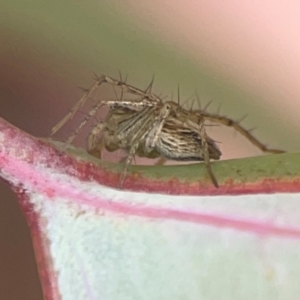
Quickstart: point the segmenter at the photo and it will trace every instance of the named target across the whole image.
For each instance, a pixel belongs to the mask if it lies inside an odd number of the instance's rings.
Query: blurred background
[[[277,4],[273,1],[214,1],[182,0],[164,1],[108,0],[64,1],[11,0],[0,2],[0,116],[34,136],[48,137],[53,125],[63,117],[83,93],[78,87],[89,88],[93,82],[93,72],[118,78],[120,70],[124,76],[128,73],[128,83],[144,89],[155,74],[154,92],[172,96],[177,94],[177,85],[180,84],[181,99],[186,99],[197,92],[203,106],[211,101],[208,111],[221,113],[236,119],[249,115],[242,124],[247,128],[257,127],[253,134],[269,146],[290,151],[298,151],[300,145],[298,120],[300,88],[299,82],[300,54],[299,34],[300,30],[300,4],[295,0]],[[0,299],[7,300],[14,299],[31,300],[42,299],[29,233],[25,220],[18,207],[16,198],[6,185],[0,185]],[[260,155],[260,151],[256,149],[246,140],[231,129],[212,127],[209,133],[215,140],[219,141],[223,159]],[[64,140],[84,115],[80,115],[54,137],[59,140]],[[84,138],[76,142],[82,147]]]

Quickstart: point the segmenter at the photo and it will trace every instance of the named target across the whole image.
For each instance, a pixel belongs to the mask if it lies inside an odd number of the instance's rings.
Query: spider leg
[[[105,82],[112,85],[119,86],[124,92],[143,97],[145,99],[147,99],[152,102],[152,106],[154,102],[158,104],[160,104],[162,101],[159,97],[152,93],[151,92],[153,82],[152,80],[148,87],[145,91],[128,84],[125,82],[111,78],[113,77],[104,76],[105,78]]]
[[[247,139],[255,146],[261,150],[263,152],[276,154],[285,153],[285,151],[281,150],[268,148],[267,146],[262,143],[250,133],[250,130],[247,130],[240,125],[240,122],[236,121],[224,116],[220,116],[216,114],[212,114],[205,112],[201,112],[202,115],[205,120],[209,120],[209,121],[222,124],[229,127],[232,127]]]
[[[104,144],[102,141],[105,139],[99,138],[99,137],[105,128],[106,124],[107,123],[102,122],[100,123],[99,123],[94,127],[93,128],[88,136],[87,141],[87,150],[89,153],[93,152],[93,154],[96,150],[97,148],[97,153],[99,152],[99,156],[97,155],[97,157],[101,158],[101,153],[103,146],[104,148]]]
[[[200,131],[201,141],[203,149],[203,153],[204,163],[206,170],[211,180],[216,188],[220,187],[219,186],[217,181],[211,169],[208,147],[207,138],[206,132],[204,127],[204,123],[203,121],[200,125]]]
[[[105,78],[105,76],[100,76],[102,77],[98,77],[96,81],[92,86],[80,99],[71,109],[67,115],[61,120],[52,128],[50,136],[54,135],[61,127],[65,125],[65,124],[68,120],[72,119],[75,114],[85,103],[88,98],[92,96],[97,89],[102,83],[106,81]]]
[[[139,132],[135,134],[130,144],[131,144],[128,155],[127,155],[124,166],[122,172],[120,176],[118,188],[122,188],[124,181],[127,175],[129,165],[130,165],[136,153],[140,143],[143,142],[145,135],[146,137],[147,131],[147,129],[146,131],[143,125],[142,128],[140,128]]]
[[[148,148],[154,148],[156,144],[163,127],[166,120],[169,117],[172,107],[171,103],[168,102],[164,104],[164,105],[160,111],[159,115],[156,120],[150,132],[148,133],[145,145],[147,149]]]
[[[72,119],[77,111],[86,103],[87,99],[91,98],[98,88],[104,83],[106,83],[115,86],[119,86],[122,90],[124,92],[130,93],[136,95],[142,96],[144,103],[148,103],[149,106],[160,103],[162,102],[160,98],[151,93],[150,94],[153,81],[150,84],[146,91],[136,88],[130,85],[125,82],[118,80],[112,78],[104,75],[99,77],[95,74],[96,81],[91,87],[79,100],[71,109],[66,116],[57,123],[52,129],[50,135],[51,136],[53,135],[65,125],[68,120]],[[116,104],[116,102],[123,103],[123,99],[117,99],[119,100],[114,100]]]
[[[91,109],[87,115],[74,132],[67,140],[65,144],[67,145],[71,144],[71,143],[78,134],[79,132],[83,127],[89,120],[92,116],[94,116],[101,106],[103,104],[100,102],[92,109]]]
[[[122,122],[119,122],[118,127],[115,131],[115,135],[118,140],[126,139],[128,137],[135,133],[138,133],[143,128],[143,124],[149,120],[149,118],[151,118],[153,114],[154,108],[150,107],[146,107],[141,110],[141,111],[133,113],[130,117]]]
[[[145,115],[142,123],[138,127],[131,138],[128,142],[130,146],[129,152],[125,162],[123,170],[120,177],[119,186],[121,188],[125,179],[126,175],[127,175],[128,167],[131,163],[133,158],[137,151],[140,144],[141,143],[149,144],[151,148],[155,147],[155,144],[164,124],[165,120],[169,115],[172,107],[169,103],[165,103],[161,109],[158,116],[154,117],[152,112]],[[150,136],[148,142],[148,136]]]

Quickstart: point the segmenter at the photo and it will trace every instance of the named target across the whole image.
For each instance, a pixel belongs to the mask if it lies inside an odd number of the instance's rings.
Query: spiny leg
[[[111,77],[105,76],[105,81],[109,84],[111,84],[115,86],[119,86],[123,91],[134,95],[141,96],[146,99],[147,99],[153,103],[153,102],[157,103],[161,103],[162,102],[161,98],[160,98],[154,94],[151,93],[151,90],[153,82],[152,80],[151,82],[145,91],[144,91],[126,83],[119,80],[117,80]]]
[[[89,153],[93,151],[93,150],[97,148],[98,151],[99,145],[100,144],[102,145],[100,147],[100,152],[101,152],[103,147],[104,147],[103,143],[101,141],[102,139],[98,137],[102,134],[106,124],[102,122],[101,122],[94,126],[93,128],[88,136],[87,141],[87,150]],[[99,139],[100,141],[101,142],[99,144]],[[100,157],[98,158],[101,158],[101,154]]]
[[[157,141],[164,125],[166,120],[169,116],[172,108],[171,103],[165,103],[161,109],[158,117],[157,117],[152,129],[151,130],[148,134],[146,143],[146,148],[154,148]]]
[[[149,130],[148,130],[145,128],[141,128],[139,133],[136,133],[131,143],[132,145],[130,148],[128,155],[126,158],[123,170],[120,176],[119,184],[119,188],[122,188],[122,186],[126,177],[129,165],[130,165],[135,154],[136,153],[140,143],[145,139],[145,137],[151,129]],[[155,122],[152,125],[153,128]],[[146,124],[144,124],[144,127],[146,127]]]
[[[100,107],[101,106],[106,106],[110,107],[114,105],[123,106],[123,108],[131,108],[135,107],[136,108],[141,109],[141,111],[137,111],[135,115],[138,119],[139,118],[142,112],[146,110],[145,114],[146,114],[148,110],[148,114],[154,109],[153,104],[153,103],[144,98],[140,99],[129,99],[127,100],[123,99],[121,103],[117,100],[99,100],[100,102],[89,112],[87,116],[80,124],[76,130],[68,139],[66,143],[70,144],[78,134],[79,132],[92,116],[96,114],[96,113]],[[130,127],[130,131],[135,130],[133,129],[139,125],[138,120],[132,120],[131,123],[126,126]],[[122,129],[123,130],[119,129],[124,132],[125,130],[123,127]]]
[[[96,126],[92,131],[88,138],[88,149],[89,153],[97,153],[100,144],[106,148],[110,151],[107,147],[113,146],[122,149],[130,149],[130,146],[138,140],[140,134],[148,133],[149,126],[154,126],[153,121],[155,118],[155,113],[156,107],[147,107],[147,106],[140,110],[134,110],[130,109],[126,110],[122,110],[122,108],[114,108],[109,111],[109,116],[105,123]],[[102,132],[102,130],[104,135],[101,137],[99,145],[96,139]]]
[[[94,116],[101,106],[107,106],[109,107],[120,103],[116,100],[100,100],[98,104],[92,109],[90,111],[71,136],[67,139],[66,144],[67,145],[69,145],[79,133],[80,131],[92,116]],[[149,101],[144,102],[144,99],[135,99],[133,100],[123,100],[122,102],[122,106],[123,104],[124,108],[129,107],[143,108],[151,110],[153,105],[149,106]]]
[[[152,116],[154,112],[154,108],[150,107],[144,107],[141,111],[134,113],[127,119],[122,122],[118,125],[118,128],[115,133],[116,137],[120,140],[125,139],[130,135],[135,132],[139,132],[141,126]]]
[[[204,126],[204,122],[203,122],[199,125],[200,127],[200,132],[201,142],[203,150],[204,162],[205,167],[208,174],[215,187],[218,188],[219,186],[217,181],[211,169],[211,167],[209,155],[208,145],[207,141],[207,137]]]
[[[78,134],[79,132],[83,127],[89,120],[92,116],[94,116],[99,109],[102,105],[102,102],[99,102],[94,108],[90,110],[90,111],[87,115],[74,132],[68,139],[67,138],[66,145],[72,144],[71,143]]]
[[[138,148],[140,143],[142,142],[147,133],[148,132],[144,129],[146,128],[140,128],[139,132],[135,134],[135,135],[131,141],[131,146],[129,150],[128,156],[126,158],[125,162],[124,167],[120,176],[118,188],[122,188],[123,184],[127,174],[128,168],[131,163]],[[146,124],[144,124],[144,127],[146,127]]]
[[[90,98],[103,83],[107,83],[115,86],[119,86],[122,90],[122,92],[127,92],[132,94],[141,96],[144,98],[144,102],[147,102],[149,106],[153,105],[156,103],[160,103],[163,101],[158,97],[150,92],[153,84],[153,79],[146,90],[146,91],[141,90],[130,85],[125,82],[103,75],[104,76],[96,77],[96,82],[92,86],[79,100],[71,109],[68,114],[53,127],[51,131],[50,136],[54,135],[54,134],[64,126],[68,120],[72,119],[77,111],[84,105],[88,98]],[[122,99],[120,102],[122,103]]]
[[[120,176],[118,188],[122,188],[124,181],[126,177],[129,165],[130,165],[135,154],[139,145],[139,143],[137,142],[131,147],[128,156],[126,158],[123,170]]]
[[[220,116],[216,114],[212,114],[205,112],[201,112],[201,115],[202,115],[205,120],[209,120],[209,121],[222,124],[229,127],[232,127],[247,139],[255,146],[261,150],[263,152],[276,154],[285,153],[285,151],[276,149],[271,149],[267,147],[267,146],[263,144],[256,138],[251,134],[249,130],[244,129],[239,123],[239,122],[233,120],[229,118],[224,116]],[[197,112],[198,115],[200,112]]]
[[[132,137],[129,143],[131,145],[128,156],[127,156],[123,170],[120,177],[119,186],[121,188],[127,174],[128,166],[130,165],[139,146],[145,139],[150,133],[153,133],[149,141],[150,147],[153,145],[155,148],[155,143],[159,134],[161,131],[164,123],[166,119],[169,115],[172,107],[169,103],[166,103],[161,109],[158,116],[153,119],[153,113],[146,115],[146,117],[141,124]]]
[[[50,136],[54,135],[61,127],[63,127],[68,120],[72,119],[76,112],[84,105],[86,101],[97,89],[102,83],[106,81],[105,78],[105,76],[100,76],[102,77],[98,77],[96,81],[88,91],[88,92],[83,95],[80,99],[71,109],[68,114],[53,127],[51,132]]]

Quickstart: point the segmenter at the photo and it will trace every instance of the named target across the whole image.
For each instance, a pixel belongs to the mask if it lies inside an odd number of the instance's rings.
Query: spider
[[[219,160],[221,152],[213,139],[207,136],[204,121],[209,121],[233,127],[244,136],[253,144],[264,152],[275,153],[283,153],[284,151],[268,148],[261,143],[237,122],[229,118],[199,110],[186,110],[180,104],[173,101],[164,101],[152,92],[153,79],[145,91],[128,84],[120,78],[119,80],[104,75],[97,78],[94,84],[73,107],[67,115],[53,127],[51,135],[55,134],[85,103],[88,99],[93,97],[98,88],[105,83],[121,88],[121,97],[111,100],[100,99],[96,105],[91,109],[75,131],[68,139],[66,144],[70,144],[90,118],[96,115],[101,106],[106,106],[110,108],[104,122],[99,122],[91,131],[87,139],[87,151],[94,156],[101,158],[101,153],[104,148],[109,151],[124,149],[127,153],[123,171],[120,176],[119,185],[121,189],[126,176],[128,167],[136,154],[141,157],[154,158],[160,157],[180,161],[203,161],[208,174],[214,186],[218,188],[218,183],[211,169],[210,159]],[[132,96],[125,99],[124,94]]]
[[[93,129],[88,137],[88,143],[87,148],[89,153],[100,158],[103,148],[109,151],[114,151],[120,149],[124,149],[128,154],[125,164],[125,167],[120,179],[121,186],[125,178],[127,167],[131,162],[135,154],[141,157],[153,158],[162,157],[173,160],[182,161],[203,161],[207,151],[209,159],[220,159],[221,153],[216,144],[212,139],[205,135],[203,124],[197,127],[197,124],[193,124],[195,128],[186,125],[175,117],[164,112],[174,109],[172,103],[166,102],[160,110],[160,115],[155,113],[155,111],[142,110],[137,112],[128,108],[111,108],[106,122],[99,123]],[[207,169],[210,177],[215,186],[218,185],[216,180],[208,165]],[[164,114],[169,116],[163,117]]]

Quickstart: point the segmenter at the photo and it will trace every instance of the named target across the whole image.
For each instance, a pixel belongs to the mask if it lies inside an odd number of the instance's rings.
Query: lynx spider
[[[275,153],[283,153],[284,151],[268,148],[260,142],[237,122],[227,117],[209,113],[201,110],[187,110],[174,101],[165,101],[151,92],[153,79],[145,91],[125,83],[120,75],[120,81],[104,75],[96,78],[96,82],[92,86],[73,107],[67,115],[53,127],[51,135],[55,134],[65,123],[73,117],[76,113],[95,93],[100,86],[104,83],[110,84],[115,87],[121,87],[121,97],[113,100],[100,100],[89,112],[72,135],[67,139],[66,144],[70,144],[90,118],[96,114],[101,106],[109,106],[109,111],[105,122],[100,122],[93,128],[88,137],[87,149],[89,153],[101,157],[101,152],[104,147],[109,151],[124,149],[128,152],[123,171],[120,176],[119,187],[122,186],[127,173],[128,166],[130,165],[135,154],[142,157],[156,157],[163,156],[175,160],[203,160],[208,174],[214,186],[219,186],[210,166],[210,159],[220,159],[221,153],[213,140],[207,136],[204,124],[206,120],[232,127],[245,137],[254,145],[264,152]],[[136,96],[136,99],[124,99],[124,93]]]

